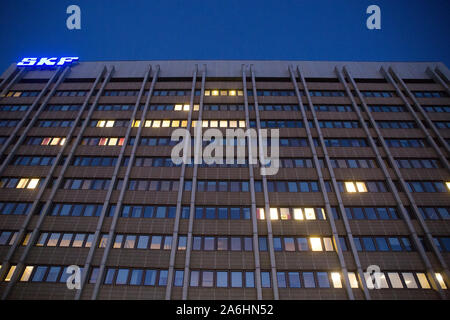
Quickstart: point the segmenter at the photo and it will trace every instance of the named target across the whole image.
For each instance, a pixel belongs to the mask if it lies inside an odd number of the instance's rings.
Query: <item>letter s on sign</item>
[[[37,58],[23,58],[22,61],[18,62],[17,65],[18,66],[32,66],[36,64]]]

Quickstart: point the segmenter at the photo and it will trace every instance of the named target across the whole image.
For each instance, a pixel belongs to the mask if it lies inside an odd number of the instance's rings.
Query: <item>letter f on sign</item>
[[[79,58],[77,57],[62,57],[57,64],[58,65],[63,65],[67,63],[71,63],[75,61],[78,61]]]

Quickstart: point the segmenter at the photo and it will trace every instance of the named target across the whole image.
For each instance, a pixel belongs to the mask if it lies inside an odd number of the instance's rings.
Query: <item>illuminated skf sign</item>
[[[43,57],[39,58],[33,57],[29,57],[31,58],[24,58],[19,63],[18,61],[17,66],[25,67],[42,66],[42,67],[49,66],[62,66],[71,64],[74,62],[78,61],[80,59],[77,57],[59,57],[61,58],[53,57]]]

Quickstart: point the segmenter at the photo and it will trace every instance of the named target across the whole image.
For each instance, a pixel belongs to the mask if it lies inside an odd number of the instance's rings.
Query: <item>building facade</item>
[[[448,299],[450,251],[450,177],[449,172],[450,106],[449,71],[443,63],[423,62],[205,61],[113,61],[105,62],[81,62],[68,66],[47,68],[10,66],[0,78],[0,294],[2,299],[354,299]],[[176,141],[171,140],[172,132],[183,127],[192,134],[212,128],[225,133],[226,129],[279,129],[279,169],[275,175],[263,175],[260,164],[249,164],[249,140],[223,140],[229,146],[246,145],[244,161],[220,164],[194,163],[175,164],[170,157]],[[80,289],[68,287],[74,282],[71,269],[81,267]]]

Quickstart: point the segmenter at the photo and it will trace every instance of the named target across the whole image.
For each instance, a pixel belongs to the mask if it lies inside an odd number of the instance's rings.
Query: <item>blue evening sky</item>
[[[450,67],[450,0],[442,0],[266,0],[257,1],[235,0],[103,0],[1,0],[0,5],[0,42],[2,46],[0,53],[0,74],[10,64],[24,57],[43,56],[80,56],[80,61],[107,60],[205,59],[322,60],[391,61],[441,61]],[[373,31],[366,29],[366,7],[374,3],[381,7],[382,29]],[[75,3],[81,7],[81,30],[67,30],[66,25],[66,7]]]

